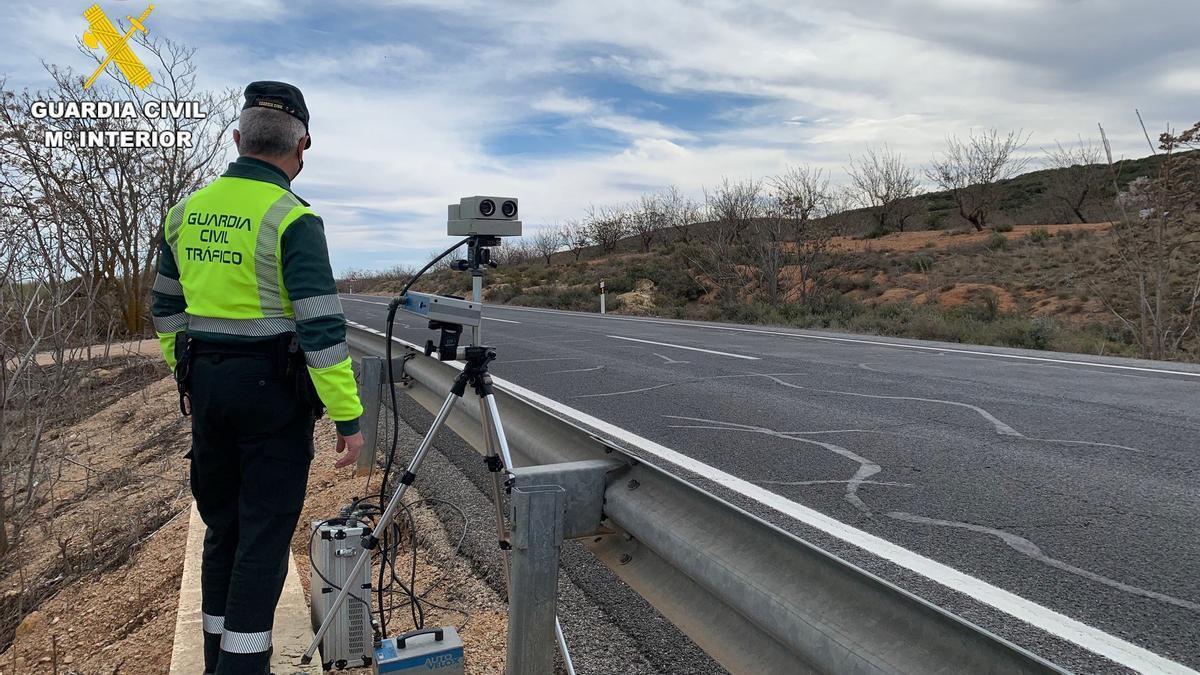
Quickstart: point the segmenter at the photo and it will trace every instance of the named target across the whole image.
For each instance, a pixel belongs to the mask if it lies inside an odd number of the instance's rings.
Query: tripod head
[[[451,268],[457,271],[470,271],[472,276],[482,276],[484,267],[496,268],[499,264],[491,259],[491,248],[502,244],[500,237],[487,235],[470,235],[468,239],[468,258],[456,260],[451,263]]]

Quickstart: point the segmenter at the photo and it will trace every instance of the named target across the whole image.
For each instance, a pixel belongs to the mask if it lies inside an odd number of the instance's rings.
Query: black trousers
[[[273,617],[286,575],[289,547],[304,500],[313,449],[314,416],[311,407],[303,405],[271,346],[231,347],[194,344],[190,384],[192,412],[191,488],[207,530],[202,561],[202,599],[206,671],[223,675],[268,673]]]

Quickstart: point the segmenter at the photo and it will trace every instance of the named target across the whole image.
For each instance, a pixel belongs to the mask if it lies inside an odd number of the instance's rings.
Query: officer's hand
[[[351,465],[355,463],[364,444],[363,437],[361,431],[348,436],[337,435],[336,452],[340,454],[344,452],[345,456],[335,462],[335,468],[343,468]]]

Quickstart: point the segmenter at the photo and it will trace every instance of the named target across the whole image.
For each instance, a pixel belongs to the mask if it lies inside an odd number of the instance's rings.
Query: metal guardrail
[[[848,563],[646,461],[625,441],[610,438],[560,409],[553,410],[508,390],[498,381],[496,394],[515,464],[525,467],[591,460],[616,460],[618,468],[607,475],[603,506],[605,530],[581,541],[594,555],[723,666],[735,673],[1062,673],[1056,666],[855,566]],[[429,411],[437,411],[459,369],[424,355],[417,346],[398,340],[393,352],[397,380],[403,379],[406,393]],[[476,449],[484,449],[478,406],[469,396],[455,407],[446,423]],[[385,338],[356,328],[347,336],[354,354],[384,356]]]

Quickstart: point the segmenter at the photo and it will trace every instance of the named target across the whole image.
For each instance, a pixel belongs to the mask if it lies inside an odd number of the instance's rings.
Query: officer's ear
[[[300,139],[299,139],[295,153],[297,159],[302,161],[302,157],[305,150],[311,145],[310,140],[310,136],[307,134]]]
[[[232,135],[235,146],[240,152],[240,131],[236,128],[232,130]]]

